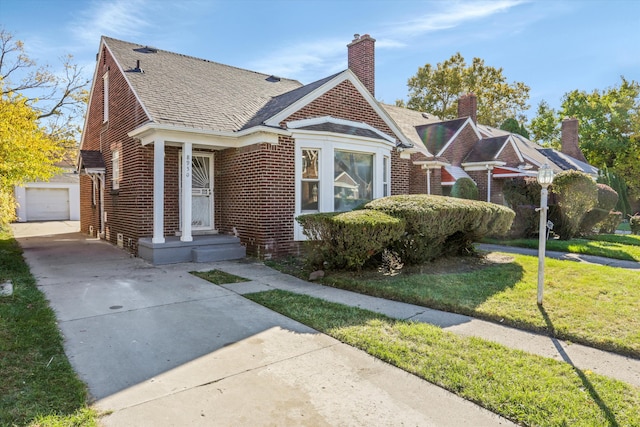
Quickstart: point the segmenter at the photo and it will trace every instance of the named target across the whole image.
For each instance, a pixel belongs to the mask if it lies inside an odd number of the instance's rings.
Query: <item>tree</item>
[[[500,129],[516,134],[523,136],[528,139],[531,137],[525,126],[519,122],[514,118],[509,118],[504,121],[500,127]]]
[[[433,113],[441,119],[451,119],[457,117],[457,100],[461,95],[471,92],[477,96],[478,104],[478,112],[477,119],[481,123],[497,127],[508,118],[513,117],[522,118],[522,112],[528,109],[529,87],[521,82],[507,83],[506,78],[502,72],[502,68],[496,68],[485,65],[484,60],[477,58],[473,58],[472,64],[468,66],[460,53],[457,53],[450,58],[434,67],[430,64],[420,67],[416,75],[408,79],[409,99],[406,105],[411,109]],[[397,101],[397,105],[403,105],[404,101]]]
[[[76,148],[80,131],[79,121],[84,115],[88,94],[86,88],[90,81],[83,76],[82,68],[73,63],[73,58],[70,54],[61,58],[62,68],[61,72],[53,72],[48,65],[38,66],[36,62],[25,53],[24,45],[22,41],[15,39],[12,33],[0,27],[0,79],[3,83],[1,95],[18,94],[23,96],[25,101],[37,114],[37,118],[47,131],[51,138],[55,139],[68,150],[72,151]]]
[[[63,158],[64,154],[74,153],[77,148],[77,139],[80,130],[77,121],[83,116],[87,98],[87,92],[85,88],[90,81],[82,76],[82,70],[72,62],[72,56],[67,56],[62,59],[63,69],[61,73],[54,73],[46,66],[39,66],[25,52],[23,43],[15,39],[12,33],[0,28],[0,227],[15,219],[15,201],[12,186],[35,180],[48,180],[57,170],[55,163]]]
[[[599,168],[606,168],[619,177],[623,177],[629,187],[636,195],[640,195],[640,84],[621,77],[620,85],[603,90],[594,90],[590,92],[575,90],[567,93],[563,96],[560,110],[557,112],[549,107],[544,100],[539,106],[537,115],[532,121],[530,127],[536,140],[541,143],[559,148],[561,120],[565,117],[573,117],[579,119],[579,135],[580,147],[589,163]]]
[[[533,139],[539,143],[545,145],[558,149],[560,148],[560,120],[557,112],[545,101],[543,100],[539,103],[536,115],[532,120],[529,126]]]
[[[13,199],[13,186],[29,181],[39,180],[48,180],[57,170],[53,163],[61,159],[65,149],[56,141],[50,138],[46,131],[38,123],[38,112],[29,106],[27,98],[8,92],[0,95],[0,197],[3,207],[0,211],[0,227],[13,220],[15,203]]]

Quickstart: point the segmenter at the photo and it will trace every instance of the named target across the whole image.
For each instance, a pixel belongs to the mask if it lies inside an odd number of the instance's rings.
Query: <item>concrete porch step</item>
[[[156,265],[187,262],[208,262],[238,259],[246,257],[246,249],[241,243],[238,237],[231,235],[218,235],[194,235],[192,241],[188,242],[181,241],[179,237],[173,236],[167,237],[164,243],[153,243],[151,238],[143,238],[139,239],[139,243],[138,256]]]
[[[192,261],[197,263],[206,262],[210,262],[230,260],[241,259],[246,256],[246,248],[239,243],[226,243],[224,244],[220,244],[197,247],[191,250]]]

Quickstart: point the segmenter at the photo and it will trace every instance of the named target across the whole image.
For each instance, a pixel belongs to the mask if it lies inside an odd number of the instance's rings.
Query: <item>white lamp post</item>
[[[547,212],[548,208],[547,202],[548,194],[548,187],[552,184],[554,176],[554,172],[546,162],[538,171],[537,180],[541,187],[541,206],[538,210],[540,211],[539,238],[538,265],[538,277],[537,300],[538,305],[543,305],[543,300],[544,270],[544,266],[546,243]]]

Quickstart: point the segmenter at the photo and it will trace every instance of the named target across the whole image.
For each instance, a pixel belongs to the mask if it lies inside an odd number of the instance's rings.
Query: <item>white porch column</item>
[[[492,168],[491,166],[487,166],[487,174],[488,172],[487,180],[488,178],[487,187],[487,202],[491,202],[491,184],[492,176],[491,174]]]
[[[192,234],[192,143],[188,142],[183,143],[182,164],[182,208],[181,241],[188,242],[193,241]]]
[[[153,210],[153,234],[152,243],[165,243],[164,232],[164,153],[165,141],[162,139],[156,139],[154,142],[154,171]]]
[[[431,195],[431,170],[429,167],[427,170],[427,194],[430,195]]]

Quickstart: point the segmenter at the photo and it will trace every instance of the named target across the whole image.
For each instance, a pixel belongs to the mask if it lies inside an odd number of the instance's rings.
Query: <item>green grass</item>
[[[640,247],[640,235],[618,235],[606,234],[604,235],[596,235],[588,236],[588,240],[607,242],[615,243],[623,245],[635,246]]]
[[[403,369],[522,425],[551,426],[640,426],[640,389],[619,381],[575,368],[569,364],[515,350],[477,338],[461,337],[430,325],[396,320],[361,309],[328,302],[307,296],[276,290],[245,296],[263,305]]]
[[[97,417],[94,411],[87,409],[88,394],[85,386],[73,371],[63,350],[62,339],[56,323],[56,319],[43,294],[37,289],[35,280],[23,259],[21,249],[10,233],[0,230],[0,281],[11,280],[14,287],[14,295],[0,297],[0,425],[40,425],[44,426],[71,425],[93,425]],[[79,416],[88,421],[81,424],[64,424],[63,420],[74,420]]]
[[[190,273],[217,285],[237,283],[246,282],[251,280],[244,278],[228,273],[218,270],[214,269],[209,271],[202,272],[198,271],[191,271]]]
[[[616,259],[634,261],[640,262],[640,244],[639,246],[637,236],[602,235],[587,239],[574,239],[565,241],[561,240],[548,240],[546,249],[550,251],[556,251],[599,256]],[[510,246],[538,249],[538,239],[524,239],[502,240],[487,239],[486,242]]]
[[[352,273],[346,272],[331,272],[322,279],[323,284],[383,298],[400,301],[491,320],[523,329],[546,333],[560,338],[635,357],[640,357],[640,277],[638,271],[550,259],[546,259],[544,299],[544,310],[540,310],[537,304],[537,257],[502,254],[502,262],[479,265],[474,257],[461,258],[457,264],[448,265],[438,271],[471,270],[457,273],[430,272],[430,268],[437,269],[437,264],[426,264],[419,269],[405,269],[400,275],[388,276],[373,272]],[[282,265],[283,270],[290,273],[297,271],[290,260]]]

